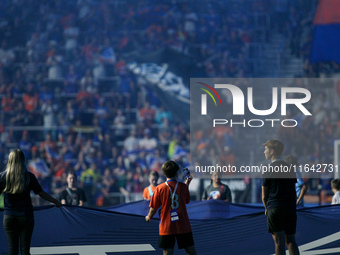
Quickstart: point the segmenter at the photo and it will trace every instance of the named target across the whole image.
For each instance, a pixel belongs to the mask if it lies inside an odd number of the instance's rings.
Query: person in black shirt
[[[295,239],[297,215],[296,217],[296,200],[295,183],[297,182],[295,173],[293,170],[289,171],[289,165],[281,159],[281,155],[284,149],[284,145],[281,141],[272,139],[263,144],[265,148],[264,152],[266,159],[272,161],[263,179],[262,190],[262,200],[265,207],[265,213],[267,216],[267,220],[268,232],[272,233],[275,245],[275,255],[281,255],[285,254],[285,245],[286,243],[290,255],[300,254]]]
[[[220,174],[217,172],[213,172],[211,175],[211,184],[205,188],[203,193],[202,200],[216,199],[223,200],[228,202],[232,202],[232,199],[231,192],[228,186],[222,183],[221,180]]]
[[[35,176],[27,170],[24,153],[20,150],[16,149],[9,154],[6,170],[0,173],[0,194],[4,192],[4,204],[5,208],[4,210],[3,225],[7,236],[9,248],[9,255],[17,255],[19,252],[19,245],[20,247],[20,251],[22,255],[30,255],[30,244],[34,226],[33,208],[30,195],[31,190],[42,198],[54,204],[58,207],[62,207],[62,204],[47,193],[42,189]]]
[[[60,196],[61,202],[62,204],[71,205],[83,206],[86,201],[86,196],[84,190],[81,189],[76,186],[77,178],[77,177],[74,172],[69,172],[67,176],[67,180],[68,186],[65,190],[61,192]]]

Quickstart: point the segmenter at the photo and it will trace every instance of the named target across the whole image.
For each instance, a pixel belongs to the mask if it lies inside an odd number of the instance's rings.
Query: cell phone
[[[183,173],[184,173],[186,179],[188,179],[190,176],[190,172],[188,168],[184,168],[186,169],[183,169]]]

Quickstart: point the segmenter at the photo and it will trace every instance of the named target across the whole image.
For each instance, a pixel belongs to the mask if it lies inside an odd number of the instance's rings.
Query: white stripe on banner
[[[101,255],[106,255],[106,252],[133,252],[152,251],[156,251],[151,244],[133,244],[131,245],[97,245],[75,246],[64,246],[42,247],[31,247],[30,251],[32,255],[39,255],[64,254],[68,254],[73,253],[81,255],[94,255],[92,254]]]
[[[336,233],[330,235],[311,242],[299,246],[300,255],[315,255],[330,254],[334,253],[336,254],[340,254],[340,248],[335,248],[321,249],[317,250],[315,248],[321,247],[327,244],[331,243],[335,241],[340,240],[340,232],[336,232]],[[286,251],[286,255],[289,255],[289,251]],[[311,250],[311,249],[315,249],[315,250]]]

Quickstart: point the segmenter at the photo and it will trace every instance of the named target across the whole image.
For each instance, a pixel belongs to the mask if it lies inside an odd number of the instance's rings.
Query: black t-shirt
[[[202,199],[207,200],[210,196],[210,199],[229,200],[227,201],[232,202],[231,192],[228,186],[223,184],[222,184],[218,187],[214,187],[212,183],[211,185],[207,186],[204,191],[203,194]]]
[[[68,189],[66,189],[60,193],[60,200],[64,199],[65,200],[67,205],[79,205],[80,200],[81,201],[86,202],[86,196],[83,190],[79,188],[78,188],[75,190],[67,188]],[[70,191],[71,195],[69,193]]]
[[[268,187],[268,192],[267,209],[271,209],[277,207],[285,207],[291,209],[296,208],[296,195],[295,184],[297,181],[295,174],[292,169],[292,172],[284,173],[280,171],[276,173],[269,173],[264,179],[263,177],[263,182],[262,186]],[[278,167],[283,166],[287,166],[289,169],[289,165],[284,161],[280,160],[281,161],[275,161],[269,165],[273,167],[278,166]]]
[[[8,215],[19,216],[33,216],[33,208],[30,193],[32,191],[37,194],[43,191],[34,174],[30,172],[25,173],[28,174],[30,179],[29,183],[24,192],[17,194],[10,194],[4,191],[4,205],[5,207],[4,214]],[[6,177],[7,171],[5,171],[0,174],[0,195],[6,187]]]

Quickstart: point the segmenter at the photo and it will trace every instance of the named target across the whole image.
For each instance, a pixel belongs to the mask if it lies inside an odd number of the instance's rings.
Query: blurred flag
[[[320,0],[317,9],[314,19],[315,30],[314,31],[314,35],[311,58],[311,62],[329,61],[333,61],[340,64],[340,0]]]
[[[49,147],[48,145],[45,145],[45,149],[47,157],[52,159],[57,160],[59,159],[59,156],[57,152]]]
[[[49,175],[50,171],[46,163],[43,159],[39,159],[38,157],[38,159],[30,161],[28,164],[28,167],[30,171],[38,177],[46,177]]]

